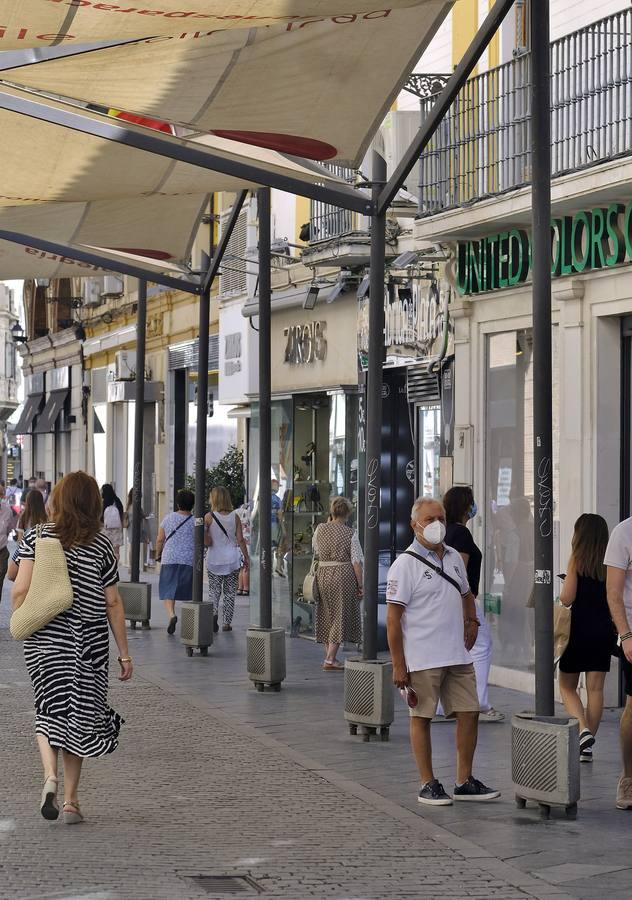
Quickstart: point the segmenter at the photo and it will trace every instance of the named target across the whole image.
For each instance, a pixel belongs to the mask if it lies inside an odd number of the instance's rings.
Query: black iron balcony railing
[[[311,205],[309,239],[311,243],[330,240],[351,232],[354,228],[355,219],[352,211],[342,209],[320,201],[312,200]],[[326,168],[335,176],[348,181],[352,181],[354,176],[354,169],[334,164],[325,164]]]
[[[524,52],[510,62],[470,79],[459,94],[421,159],[420,214],[427,215],[525,186],[530,182],[530,55]],[[553,42],[551,46],[552,86],[552,172],[555,177],[632,153],[632,10],[628,9],[603,19]],[[445,75],[411,76],[406,88],[420,97],[422,118],[427,114],[446,79]]]

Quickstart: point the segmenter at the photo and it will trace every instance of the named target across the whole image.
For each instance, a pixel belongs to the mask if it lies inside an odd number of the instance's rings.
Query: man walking
[[[393,680],[398,687],[405,690],[410,710],[410,737],[422,784],[418,801],[428,805],[451,805],[453,800],[486,801],[495,799],[501,795],[472,776],[472,765],[477,738],[479,707],[474,670],[469,651],[476,640],[479,625],[474,598],[470,591],[464,564],[459,552],[444,544],[446,529],[444,508],[438,500],[419,497],[412,508],[411,523],[415,538],[412,544],[390,567],[387,585],[387,633],[393,664]],[[433,774],[430,725],[440,698],[447,717],[456,716],[457,777],[452,799]]]
[[[11,506],[5,499],[5,488],[0,486],[0,601],[2,596],[2,591],[9,561],[9,553],[7,545],[9,534],[17,527],[18,518]]]
[[[615,806],[619,809],[632,809],[632,631],[630,627],[632,620],[632,518],[627,518],[613,529],[607,548],[604,561],[607,567],[607,598],[612,619],[619,636],[621,647],[621,664],[625,682],[626,704],[620,722],[620,738],[623,762],[623,772],[618,783]]]

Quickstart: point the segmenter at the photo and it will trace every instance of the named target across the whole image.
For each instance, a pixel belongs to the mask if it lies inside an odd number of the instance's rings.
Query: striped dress
[[[65,553],[74,596],[72,608],[59,616],[24,642],[25,660],[33,686],[36,716],[36,733],[44,735],[51,746],[63,749],[81,757],[99,757],[112,752],[117,747],[119,730],[123,720],[107,704],[109,649],[109,633],[104,588],[118,583],[118,569],[111,542],[104,534],[98,533],[90,546],[73,547]],[[35,556],[35,528],[25,534],[19,549],[19,560],[33,560]],[[55,537],[53,525],[43,527],[42,537]]]

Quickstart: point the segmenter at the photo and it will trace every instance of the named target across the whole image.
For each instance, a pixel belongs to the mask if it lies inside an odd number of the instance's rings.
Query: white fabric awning
[[[401,87],[402,80],[413,68],[450,6],[443,0],[425,0],[405,8],[323,17],[299,27],[278,26],[218,31],[209,36],[187,36],[107,48],[81,55],[5,71],[3,78],[33,88],[103,106],[146,115],[310,159],[359,163],[372,137]],[[351,5],[344,0],[338,0],[338,11]]]
[[[119,40],[188,34],[202,34],[220,30],[267,27],[281,24],[286,27],[299,28],[329,18],[341,19],[387,12],[372,0],[144,0],[128,3],[104,3],[97,0],[0,0],[1,41],[0,49],[49,46],[61,43],[88,43],[114,39]],[[425,4],[425,0],[389,0],[388,8],[395,9]]]
[[[384,10],[372,0],[146,0],[124,4],[76,0],[0,0],[0,51],[8,49],[11,67],[0,72],[0,132],[4,136],[0,175],[0,230],[80,248],[97,248],[104,256],[126,254],[172,268],[185,265],[202,210],[211,192],[254,189],[268,178],[283,189],[322,199],[321,186],[330,187],[326,202],[347,202],[353,192],[349,208],[366,211],[365,200],[312,161],[332,160],[358,165],[402,83],[449,10],[452,0],[391,0]],[[89,264],[1,241],[0,278],[85,274]],[[160,133],[160,142],[148,130],[85,108],[90,105],[173,124],[178,136]],[[58,59],[37,62],[39,48],[60,46],[77,52]],[[204,158],[173,159],[191,148],[204,151]],[[104,48],[101,43],[128,42]]]

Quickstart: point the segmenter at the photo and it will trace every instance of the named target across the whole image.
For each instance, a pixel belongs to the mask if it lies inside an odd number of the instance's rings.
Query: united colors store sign
[[[632,200],[626,204],[614,203],[606,208],[599,207],[553,220],[551,231],[551,272],[555,277],[611,267],[632,259]],[[475,241],[459,242],[457,246],[457,289],[460,295],[470,295],[514,286],[527,281],[531,267],[531,239],[527,230],[511,229]]]

